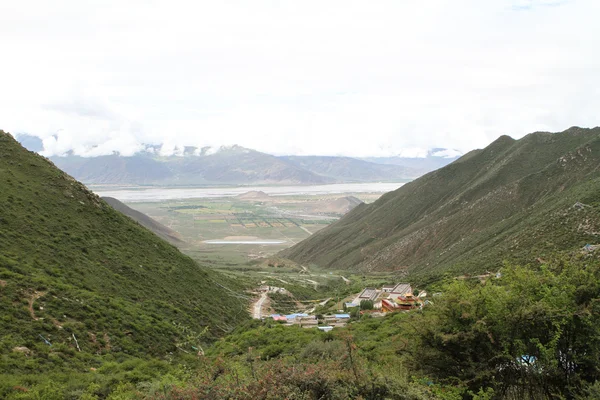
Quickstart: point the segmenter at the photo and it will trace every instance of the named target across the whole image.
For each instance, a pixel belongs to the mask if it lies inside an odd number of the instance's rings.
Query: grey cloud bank
[[[209,2],[166,1],[96,2],[64,0],[52,3],[37,1],[3,2],[0,18],[0,47],[4,61],[0,81],[0,128],[42,137],[47,155],[61,154],[71,150],[77,154],[100,155],[117,151],[127,156],[143,149],[145,144],[162,144],[166,154],[186,145],[201,147],[237,144],[273,154],[303,154],[360,156],[419,155],[436,146],[464,152],[487,144],[503,133],[517,138],[534,130],[560,131],[574,125],[600,126],[600,25],[600,2],[593,0],[552,1],[548,0],[432,1],[425,2],[383,1]]]

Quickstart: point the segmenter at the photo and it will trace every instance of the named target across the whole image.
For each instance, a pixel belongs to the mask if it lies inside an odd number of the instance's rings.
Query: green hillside
[[[555,252],[597,243],[600,230],[600,128],[588,129],[573,128],[561,133],[533,133],[517,141],[504,135],[482,150],[472,151],[446,167],[430,173],[384,196],[372,204],[359,206],[341,220],[282,253],[286,257],[301,263],[313,263],[334,269],[358,269],[368,271],[397,270],[423,274],[437,274],[450,269],[462,273],[497,268],[505,259],[528,263]]]
[[[145,214],[131,208],[117,199],[110,197],[102,197],[103,200],[116,210],[131,218],[163,239],[175,245],[183,243],[181,236],[179,233],[162,224]]]
[[[46,159],[24,149],[8,133],[0,132],[0,373],[38,373],[42,371],[70,368],[83,372],[102,365],[103,357],[115,361],[128,357],[172,357],[186,352],[193,353],[202,342],[224,334],[247,318],[247,301],[239,284],[197,264],[174,247],[114,209],[79,183],[58,169]],[[206,326],[209,330],[202,339],[198,339]]]

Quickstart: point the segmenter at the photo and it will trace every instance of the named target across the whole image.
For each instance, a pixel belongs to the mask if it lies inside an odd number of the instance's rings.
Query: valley
[[[176,234],[181,240],[174,244],[183,252],[203,265],[207,265],[227,276],[259,289],[253,292],[249,315],[260,318],[278,312],[313,312],[318,303],[330,299],[327,308],[336,312],[343,308],[344,300],[348,300],[361,291],[366,283],[379,285],[400,279],[395,273],[372,274],[368,278],[350,273],[325,271],[315,266],[306,267],[278,257],[277,253],[303,240],[337,220],[362,202],[371,203],[380,198],[386,188],[402,186],[402,184],[367,184],[288,187],[173,189],[120,190],[98,191],[98,195],[111,195],[126,201],[128,206],[148,216]],[[264,287],[280,287],[282,291],[264,291]]]
[[[99,195],[116,197],[134,209],[147,215],[180,235],[182,242],[177,245],[182,251],[199,261],[226,265],[243,264],[261,258],[267,258],[303,240],[336,220],[362,202],[370,203],[378,199],[385,191],[399,187],[402,183],[390,184],[351,184],[316,186],[282,187],[234,187],[230,188],[118,190],[96,190]]]
[[[397,1],[45,1],[5,1],[0,10],[0,48],[2,52],[0,111],[0,400],[600,400],[600,51],[600,0]]]
[[[42,157],[22,149],[10,135],[0,132],[0,310],[0,397],[11,399],[280,399],[397,399],[401,400],[522,399],[578,398],[598,389],[600,269],[598,175],[598,130],[573,129],[557,134],[533,134],[518,141],[505,137],[411,183],[233,187],[94,187],[94,193]],[[526,156],[533,144],[538,145],[536,157]],[[565,387],[564,376],[574,384]]]

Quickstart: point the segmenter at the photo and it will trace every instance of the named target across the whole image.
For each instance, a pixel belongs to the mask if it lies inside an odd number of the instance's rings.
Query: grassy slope
[[[600,128],[589,130],[574,128],[559,134],[535,133],[516,141],[504,135],[484,149],[473,151],[451,164],[385,195],[373,204],[360,206],[336,223],[281,254],[294,260],[337,269],[392,270],[408,267],[409,271],[436,274],[450,268],[463,272],[477,271],[498,266],[506,258],[527,261],[551,252],[597,242],[596,232],[600,231],[600,215],[596,207],[587,207],[582,210],[570,208],[577,201],[593,204],[600,201]]]
[[[128,216],[163,239],[175,245],[183,243],[180,236],[177,232],[147,216],[147,215],[135,210],[116,199],[111,197],[103,197],[101,198],[116,210]]]
[[[198,265],[175,248],[114,209],[45,159],[24,149],[8,134],[0,131],[0,333],[0,372],[24,370],[38,371],[45,367],[82,362],[97,354],[124,354],[139,356],[161,356],[176,350],[175,343],[183,341],[190,331],[199,332],[207,325],[212,337],[232,328],[247,317],[246,303],[216,283],[222,284],[239,293],[242,289],[233,281]],[[12,350],[17,346],[25,346],[34,352],[32,358]],[[74,353],[73,333],[78,339],[82,352]],[[53,347],[45,345],[39,334],[53,342]],[[34,315],[28,311],[31,303]]]

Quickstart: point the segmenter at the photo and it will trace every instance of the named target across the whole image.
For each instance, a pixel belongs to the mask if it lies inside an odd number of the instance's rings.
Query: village
[[[380,288],[368,287],[341,304],[343,308],[331,313],[321,314],[315,313],[316,306],[304,312],[293,313],[285,315],[279,314],[262,315],[261,309],[269,293],[285,293],[286,289],[272,286],[262,286],[258,289],[261,295],[255,306],[253,317],[256,319],[277,321],[286,326],[298,326],[304,328],[317,328],[326,332],[338,327],[343,327],[351,321],[367,314],[373,317],[381,317],[391,312],[409,311],[415,309],[419,309],[430,303],[426,298],[428,294],[423,291],[413,290],[410,283],[398,283],[393,285],[385,285]],[[318,304],[324,306],[330,299],[326,299]]]

